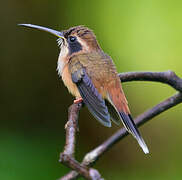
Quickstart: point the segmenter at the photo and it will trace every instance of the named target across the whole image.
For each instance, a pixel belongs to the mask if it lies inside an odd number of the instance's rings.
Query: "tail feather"
[[[143,151],[144,151],[145,154],[148,154],[149,152],[148,148],[140,134],[131,116],[123,112],[119,112],[120,115],[122,119],[122,121],[124,125],[128,132],[132,134],[135,137]]]

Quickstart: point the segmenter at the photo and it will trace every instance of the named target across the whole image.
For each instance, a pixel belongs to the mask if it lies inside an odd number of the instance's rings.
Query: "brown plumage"
[[[86,68],[88,76],[90,77],[95,87],[102,96],[104,99],[111,100],[118,110],[118,111],[122,111],[126,113],[126,114],[130,114],[129,107],[128,109],[128,104],[121,86],[121,83],[119,77],[118,77],[116,69],[111,59],[108,55],[104,54],[103,51],[99,51],[101,52],[97,52],[85,53],[81,54],[72,56],[68,64],[70,72],[72,73],[78,69],[78,63],[76,62],[79,62]],[[67,85],[64,80],[67,77],[72,77],[65,73],[64,72],[68,70],[66,68],[63,72],[62,78],[65,84],[68,87],[70,87],[71,79]],[[72,95],[74,95],[78,94],[78,92],[74,92],[76,93]],[[78,91],[78,88],[74,90]]]
[[[77,52],[73,54],[69,57],[69,60],[64,60],[70,62],[65,67],[63,71],[62,77],[63,81],[70,91],[73,91],[72,94],[77,97],[79,93],[77,88],[75,88],[75,84],[73,83],[72,85],[72,80],[69,71],[73,72],[71,71],[77,70],[77,66],[75,66],[75,62],[80,61],[81,65],[82,63],[84,67],[86,67],[87,71],[91,78],[96,88],[105,100],[106,99],[107,99],[109,94],[111,99],[118,109],[119,111],[123,111],[128,114],[130,114],[129,107],[128,109],[128,104],[121,86],[121,83],[114,65],[111,58],[103,52],[98,43],[94,34],[91,30],[86,27],[82,26],[75,26],[77,27],[72,27],[64,32],[64,36],[67,38],[70,36],[76,36],[80,38],[84,41],[86,42],[86,46],[89,48],[89,52]]]
[[[117,125],[122,122],[127,130],[134,136],[145,153],[149,152],[147,147],[138,130],[135,124],[132,119],[126,98],[122,89],[121,83],[117,73],[116,68],[111,58],[106,54],[103,51],[100,47],[93,32],[89,28],[82,26],[77,26],[61,32],[38,26],[34,25],[26,24],[22,25],[43,30],[54,34],[59,37],[60,53],[58,61],[58,72],[69,91],[77,99],[82,98],[89,110],[98,121],[104,125],[110,127],[112,119]]]

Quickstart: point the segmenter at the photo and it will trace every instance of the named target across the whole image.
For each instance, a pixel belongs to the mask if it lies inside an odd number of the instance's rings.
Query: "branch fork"
[[[104,180],[96,169],[90,168],[99,158],[101,156],[107,151],[115,144],[126,136],[128,133],[125,128],[122,128],[116,132],[110,137],[97,147],[85,155],[81,163],[75,160],[74,155],[75,151],[76,137],[76,133],[78,130],[78,120],[79,112],[82,107],[82,103],[74,103],[69,107],[68,116],[68,121],[65,126],[66,132],[66,141],[63,153],[60,154],[60,162],[64,165],[72,169],[70,172],[58,180],[70,180],[75,179],[80,176],[84,177],[85,179],[92,180]],[[122,82],[137,81],[153,81],[167,84],[172,87],[178,92],[174,95],[163,101],[152,108],[146,111],[142,114],[135,118],[134,120],[137,126],[142,125],[147,122],[154,117],[167,110],[182,102],[182,79],[177,76],[173,71],[168,71],[164,72],[134,72],[120,73],[119,76]]]

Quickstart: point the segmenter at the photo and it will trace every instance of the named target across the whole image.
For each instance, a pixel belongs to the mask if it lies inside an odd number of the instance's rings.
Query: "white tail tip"
[[[139,140],[138,138],[138,142],[144,153],[147,154],[149,153],[149,150],[143,139],[144,138],[140,138]]]

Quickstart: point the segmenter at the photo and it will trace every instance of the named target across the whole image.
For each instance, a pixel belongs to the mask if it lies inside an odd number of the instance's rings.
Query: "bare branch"
[[[135,119],[135,123],[138,125],[136,126],[140,126],[142,125],[154,117],[161,113],[178,104],[182,102],[182,93],[178,93],[174,95],[150,109],[145,112],[136,118]],[[85,156],[83,163],[85,165],[91,165],[91,163],[95,162],[102,154],[108,150],[116,143],[127,135],[128,135],[128,133],[125,128],[122,128],[115,133],[103,143],[96,148]]]
[[[79,112],[82,106],[82,104],[80,103],[78,104],[73,104],[69,107],[68,114],[68,120],[65,126],[66,132],[66,143],[65,145],[63,154],[67,154],[68,155],[73,156],[75,151],[76,135],[76,131],[78,130],[78,126],[77,126],[78,124],[77,119],[78,121]]]
[[[77,123],[79,112],[82,106],[82,103],[77,104],[75,103],[69,107],[68,116],[68,120],[65,126],[66,132],[66,142],[63,153],[60,154],[60,162],[70,168],[77,171],[81,175],[87,179],[90,180],[101,180],[101,177],[98,171],[92,168],[88,168],[87,166],[81,164],[74,159],[75,146],[76,142],[76,132],[78,129],[78,121]],[[60,179],[61,180],[66,180],[69,178],[71,178],[70,174],[69,177],[65,176]],[[72,173],[76,175],[74,172]]]
[[[59,179],[60,180],[66,180],[77,179],[75,178],[79,177],[79,173],[75,171],[70,171],[69,173]]]
[[[167,84],[171,86],[178,91],[182,91],[182,79],[178,77],[175,73],[171,71],[166,71],[168,72],[135,72],[123,73],[119,74],[119,76],[122,82],[135,81],[154,81],[163,83]],[[90,166],[95,162],[97,161],[100,156],[104,154],[104,152],[108,151],[112,146],[127,135],[128,135],[128,133],[125,128],[122,128],[115,133],[109,138],[104,142],[93,150],[87,154],[85,156],[81,165],[85,167],[86,166]],[[154,117],[174,106],[182,102],[182,93],[178,93],[160,103],[152,108],[148,110],[136,118],[135,119],[135,123],[139,126],[145,123]],[[64,180],[68,180],[77,178],[79,176],[80,172],[80,171],[72,171],[70,172],[64,176]]]
[[[64,154],[62,153],[60,157],[62,163],[68,167],[75,170],[81,174],[79,175],[81,175],[87,179],[89,180],[93,180],[92,179],[90,176],[89,172],[89,168],[85,166],[82,165],[70,156],[66,154]],[[61,180],[63,180],[62,177]],[[65,177],[64,178],[65,180]]]
[[[122,73],[118,74],[121,80],[121,82],[138,81],[153,81],[167,84],[169,85],[178,91],[182,91],[182,79],[177,76],[173,71],[167,71],[165,72],[130,72]]]

